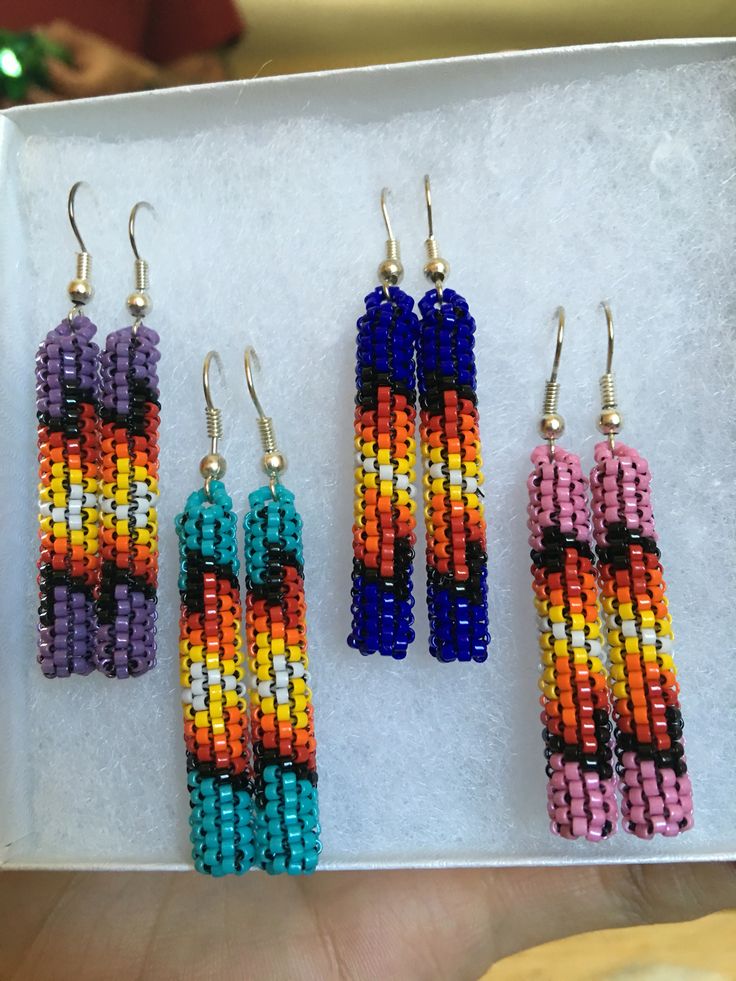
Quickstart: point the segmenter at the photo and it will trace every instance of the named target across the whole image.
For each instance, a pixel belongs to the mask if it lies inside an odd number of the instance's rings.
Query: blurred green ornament
[[[48,57],[53,57],[71,64],[71,56],[67,49],[47,39],[41,35],[29,32],[17,33],[0,30],[0,98],[14,102],[23,101],[30,86],[48,87],[48,78],[46,64]]]

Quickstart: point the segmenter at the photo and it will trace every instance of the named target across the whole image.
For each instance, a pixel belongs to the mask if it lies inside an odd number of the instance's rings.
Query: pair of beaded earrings
[[[210,451],[199,464],[204,486],[190,495],[176,522],[180,556],[180,663],[193,856],[196,871],[215,876],[242,874],[255,865],[272,874],[311,872],[316,868],[320,851],[315,737],[308,667],[301,521],[291,492],[280,483],[287,461],[277,448],[272,421],[264,412],[254,387],[252,366],[258,362],[252,348],[245,351],[246,384],[258,414],[257,423],[264,450],[262,463],[269,482],[249,495],[249,509],[244,518],[246,583],[245,623],[248,664],[244,667],[241,639],[241,607],[236,515],[222,479],[227,465],[218,448],[223,431],[220,411],[212,401],[209,375],[212,359],[222,367],[217,352],[209,352],[204,362],[203,380]]]
[[[546,443],[533,450],[528,507],[533,578],[542,666],[540,684],[548,783],[548,810],[554,834],[597,841],[615,833],[616,809],[611,747],[611,714],[615,726],[614,743],[625,830],[647,840],[658,834],[674,836],[693,827],[691,786],[684,753],[683,726],[673,654],[673,635],[652,512],[649,467],[637,451],[615,440],[623,423],[617,404],[613,374],[614,330],[610,308],[604,304],[608,334],[607,368],[600,381],[602,408],[597,427],[606,438],[595,446],[590,482],[584,477],[579,456],[556,445],[565,428],[558,410],[559,388],[557,377],[564,337],[565,313],[559,309],[557,339],[552,373],[546,385],[544,407],[539,430]],[[611,665],[609,679],[603,664],[603,646],[607,646]],[[605,632],[600,620],[596,571],[605,621]]]
[[[152,206],[140,201],[130,212],[128,231],[135,259],[135,289],[126,302],[134,323],[109,333],[102,354],[93,339],[98,329],[81,310],[94,294],[90,280],[91,260],[76,224],[74,205],[79,183],[74,184],[68,198],[68,216],[78,245],[76,276],[67,287],[73,309],[42,341],[36,357],[37,418],[38,422],[40,555],[38,565],[39,607],[38,661],[46,678],[86,675],[97,669],[112,679],[141,675],[156,664],[155,625],[156,614],[159,393],[157,371],[159,336],[142,321],[152,307],[148,295],[148,266],[137,251],[134,222],[139,208]]]
[[[483,482],[474,352],[475,323],[464,298],[445,286],[450,264],[440,256],[434,233],[429,177],[425,177],[425,193],[429,227],[424,272],[433,285],[419,303],[421,322],[413,311],[415,301],[397,287],[404,276],[398,242],[394,237],[386,205],[386,189],[381,194],[381,206],[387,233],[386,258],[379,266],[380,285],[366,297],[366,312],[357,322],[355,441],[356,453],[352,589],[352,629],[347,643],[365,655],[376,653],[402,660],[414,638],[412,580],[416,523],[415,480],[416,453],[415,428],[418,381],[426,534],[427,593],[430,653],[440,661],[485,661],[490,638],[488,632],[486,530],[481,486]]]

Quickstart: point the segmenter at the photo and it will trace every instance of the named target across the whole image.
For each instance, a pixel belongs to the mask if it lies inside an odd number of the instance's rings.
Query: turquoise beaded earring
[[[305,874],[315,870],[321,850],[317,792],[316,749],[307,655],[306,610],[303,574],[302,521],[295,507],[293,493],[283,486],[280,478],[286,468],[286,458],[277,448],[272,421],[264,412],[254,387],[252,367],[258,364],[254,349],[247,349],[244,356],[247,387],[258,414],[257,423],[264,451],[262,463],[269,482],[249,495],[250,509],[244,518],[246,581],[246,635],[249,659],[255,852],[255,862],[268,873]]]

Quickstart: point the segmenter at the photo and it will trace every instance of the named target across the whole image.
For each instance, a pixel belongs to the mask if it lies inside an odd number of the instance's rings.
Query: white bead
[[[65,508],[61,507],[54,507],[51,513],[51,516],[54,523],[61,523],[66,521],[67,512]]]
[[[441,463],[435,463],[430,466],[429,470],[430,476],[434,479],[443,479],[445,476],[445,465]]]
[[[571,646],[574,648],[584,648],[585,644],[585,634],[583,630],[571,630],[570,634],[571,642]]]
[[[82,499],[84,495],[83,485],[74,483],[70,486],[69,491],[69,500],[78,499]]]
[[[457,469],[451,469],[449,472],[449,481],[450,485],[461,486],[463,481],[462,471]]]
[[[127,520],[129,511],[129,504],[118,504],[116,510],[116,514],[117,520]]]
[[[136,513],[134,517],[134,523],[137,528],[144,527],[148,524],[148,518],[147,514],[143,513]]]
[[[275,692],[275,696],[277,704],[285,704],[289,702],[289,693],[288,688],[277,688]]]
[[[637,626],[634,620],[623,619],[621,625],[621,631],[624,637],[637,637]]]
[[[70,531],[78,530],[82,530],[82,518],[81,514],[77,515],[70,515],[68,519],[68,526]]]
[[[207,678],[208,686],[219,685],[221,682],[221,670],[214,668],[208,671]]]
[[[377,461],[375,457],[369,457],[362,461],[362,466],[364,471],[370,473],[376,472],[376,463]]]
[[[658,641],[658,647],[661,653],[666,654],[671,654],[673,649],[673,639],[668,636],[664,637],[660,637]]]
[[[275,674],[275,680],[277,688],[288,688],[289,680],[289,674],[287,670],[277,671]]]
[[[640,633],[642,646],[654,646],[656,643],[656,630],[653,628],[641,628]]]
[[[189,669],[191,678],[202,678],[204,675],[204,662],[193,662]]]
[[[236,690],[237,682],[237,678],[233,675],[225,675],[222,681],[222,686],[225,691],[232,691]]]
[[[417,490],[415,486],[416,485],[410,484],[407,489],[410,498],[415,498],[416,496]]]
[[[566,624],[563,622],[558,622],[551,624],[552,632],[555,639],[566,639]]]
[[[394,479],[395,487],[399,490],[407,490],[409,486],[409,480],[407,474],[397,474]]]
[[[207,707],[206,700],[205,696],[194,695],[192,699],[192,706],[195,712],[200,711],[207,711]]]
[[[474,477],[465,477],[464,479],[463,486],[466,493],[476,493],[478,489],[478,480]]]
[[[302,662],[296,662],[291,664],[291,676],[294,678],[298,678],[305,677],[305,668]]]
[[[192,704],[192,691],[188,688],[183,688],[181,692],[181,700],[183,704]]]
[[[591,639],[587,641],[587,647],[591,658],[594,657],[600,659],[602,655],[602,642],[598,639]]]
[[[191,685],[191,689],[193,696],[204,696],[206,689],[206,684],[203,678],[193,679]]]
[[[82,500],[75,500],[69,502],[67,510],[71,514],[82,514]]]
[[[282,671],[286,670],[287,663],[285,654],[273,655],[273,667],[276,672]]]
[[[384,481],[391,481],[393,478],[393,467],[390,465],[383,464],[379,466],[379,480]]]

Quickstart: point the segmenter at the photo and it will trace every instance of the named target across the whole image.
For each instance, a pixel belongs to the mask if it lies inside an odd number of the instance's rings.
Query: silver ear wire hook
[[[543,413],[539,423],[539,433],[548,442],[551,460],[554,456],[555,442],[564,432],[565,422],[558,410],[560,386],[557,379],[564,339],[566,319],[564,307],[560,306],[556,311],[557,325],[556,344],[552,370],[549,378],[545,385],[545,389]]]
[[[92,299],[94,290],[90,280],[92,259],[87,250],[76,221],[75,204],[77,193],[80,187],[86,186],[84,181],[78,181],[71,187],[68,197],[67,208],[68,218],[73,232],[79,246],[79,251],[76,256],[76,276],[68,285],[67,289],[68,295],[73,305],[68,315],[68,319],[71,324],[75,317],[80,314],[80,308]]]
[[[381,190],[380,203],[381,210],[387,233],[386,250],[386,256],[379,266],[378,275],[381,282],[384,295],[387,300],[391,300],[389,287],[398,285],[403,278],[404,270],[400,255],[400,246],[398,241],[394,236],[387,205],[387,198],[390,190],[385,187]]]
[[[424,175],[424,189],[428,223],[428,236],[425,242],[427,258],[424,268],[424,275],[435,287],[438,299],[441,303],[443,297],[443,286],[450,273],[450,265],[448,261],[441,257],[436,239],[434,235],[433,214],[430,180],[429,175]]]
[[[155,215],[155,209],[148,201],[140,201],[135,204],[130,212],[128,224],[128,234],[130,243],[134,256],[134,271],[135,285],[134,290],[128,297],[126,303],[128,311],[134,319],[133,328],[134,334],[138,329],[139,325],[152,309],[152,302],[148,292],[150,284],[148,262],[140,256],[135,235],[135,226],[137,214],[141,208],[145,208]]]
[[[219,442],[223,435],[221,411],[214,403],[212,397],[210,377],[210,364],[214,360],[222,377],[223,371],[222,361],[218,352],[211,349],[206,355],[203,365],[202,378],[205,403],[205,412],[207,428],[207,434],[210,439],[210,451],[202,459],[200,463],[200,473],[204,479],[205,493],[210,497],[210,484],[213,479],[217,480],[225,475],[227,467],[225,458],[219,452]]]
[[[285,456],[277,447],[272,419],[266,415],[256,391],[253,376],[253,365],[260,371],[260,363],[254,348],[248,346],[244,353],[244,364],[247,388],[251,399],[257,411],[257,424],[263,449],[262,466],[269,479],[269,485],[272,496],[276,499],[276,488],[282,475],[287,467],[287,460]]]
[[[615,381],[612,369],[615,343],[613,315],[609,304],[605,301],[600,304],[605,314],[608,340],[607,351],[606,372],[600,377],[601,411],[597,425],[600,432],[608,438],[609,444],[612,450],[615,444],[615,437],[621,430],[623,423],[623,419],[618,407],[615,386]]]

